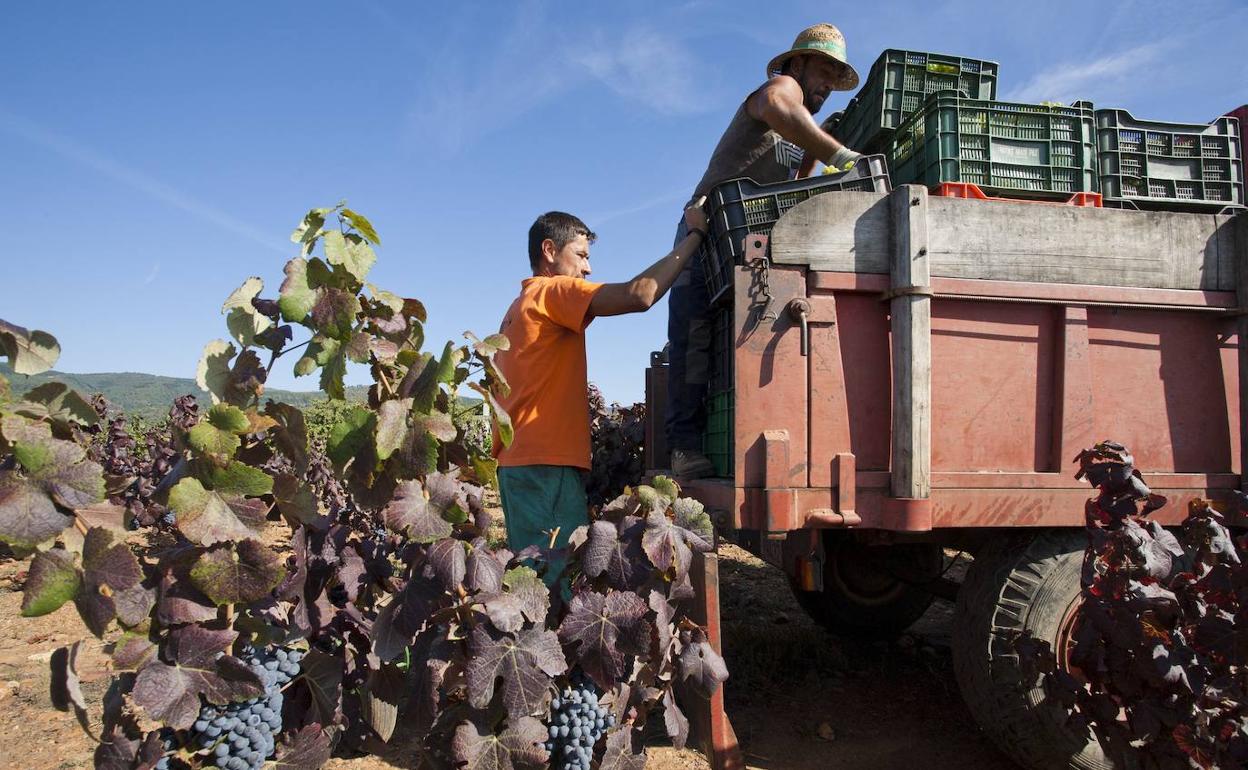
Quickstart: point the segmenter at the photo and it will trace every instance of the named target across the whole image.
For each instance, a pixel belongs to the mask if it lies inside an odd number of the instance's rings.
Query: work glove
[[[837,173],[843,171],[849,170],[863,155],[847,148],[842,147],[827,161],[824,173]]]

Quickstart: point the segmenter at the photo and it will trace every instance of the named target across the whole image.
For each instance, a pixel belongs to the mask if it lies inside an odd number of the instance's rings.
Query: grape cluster
[[[590,770],[594,746],[607,730],[615,725],[615,716],[598,703],[599,692],[592,682],[578,672],[560,694],[552,700],[548,736],[545,746],[551,757],[551,769],[556,770]]]
[[[258,770],[274,752],[276,735],[282,728],[283,687],[299,674],[303,651],[283,648],[256,649],[248,647],[243,652],[242,658],[262,680],[266,691],[262,696],[247,701],[222,705],[204,704],[192,729],[193,738],[200,748],[208,750],[210,765],[225,770]]]

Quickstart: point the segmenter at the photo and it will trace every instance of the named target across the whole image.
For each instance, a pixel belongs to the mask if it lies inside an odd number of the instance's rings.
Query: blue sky
[[[19,3],[6,6],[0,80],[0,203],[9,224],[0,262],[0,319],[56,333],[64,350],[59,368],[73,372],[136,371],[191,377],[204,343],[226,335],[220,304],[248,275],[260,275],[274,295],[285,259],[295,254],[287,236],[306,209],[343,200],[372,219],[385,241],[373,278],[380,286],[424,300],[430,312],[429,341],[461,337],[463,330],[492,333],[526,273],[525,234],[535,216],[551,208],[576,212],[601,236],[591,255],[596,280],[626,280],[669,249],[679,210],[741,98],[761,83],[765,63],[809,23],[831,21],[846,33],[850,60],[864,76],[885,47],[936,51],[999,61],[1001,98],[1031,101],[1088,99],[1154,119],[1203,122],[1248,101],[1248,3],[1229,0],[1174,2],[878,2],[501,3],[266,2]],[[666,305],[643,315],[597,320],[589,330],[589,370],[609,399],[640,400],[648,353],[664,344]],[[290,362],[274,373],[273,386],[314,390],[314,378],[294,379]],[[840,108],[852,94],[833,94],[824,113]]]

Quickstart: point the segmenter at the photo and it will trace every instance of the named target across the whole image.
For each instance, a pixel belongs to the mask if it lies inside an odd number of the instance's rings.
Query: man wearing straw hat
[[[822,129],[814,117],[832,90],[852,90],[858,86],[859,76],[847,61],[844,35],[833,25],[820,23],[800,32],[790,49],[772,59],[767,66],[768,80],[744,99],[713,152],[706,171],[692,195],[692,201],[706,195],[721,181],[745,176],[763,184],[790,180],[807,155],[839,169],[861,157]],[[677,477],[696,478],[713,474],[713,464],[701,452],[711,339],[710,303],[700,259],[676,280],[669,297],[668,350],[669,363],[666,426],[668,445],[672,451],[672,471]],[[677,244],[686,236],[683,220],[676,237]]]

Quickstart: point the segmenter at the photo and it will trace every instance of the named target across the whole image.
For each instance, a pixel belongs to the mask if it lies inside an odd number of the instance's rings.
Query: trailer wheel
[[[978,724],[999,748],[1029,770],[1115,770],[1122,766],[1108,759],[1097,740],[1065,725],[1065,711],[1057,703],[1048,703],[1039,681],[1024,681],[1018,658],[1005,634],[1024,630],[1053,645],[1060,655],[1080,600],[1080,572],[1087,537],[1081,532],[1049,530],[1043,532],[1003,537],[990,542],[977,554],[959,593],[953,631],[953,656],[955,672],[963,697]]]
[[[937,544],[918,543],[877,546],[860,544],[846,533],[830,532],[825,536],[824,591],[803,591],[791,583],[797,602],[812,619],[838,635],[869,639],[882,639],[896,636],[918,620],[927,610],[935,597],[921,586],[939,575],[942,565],[942,550]]]

